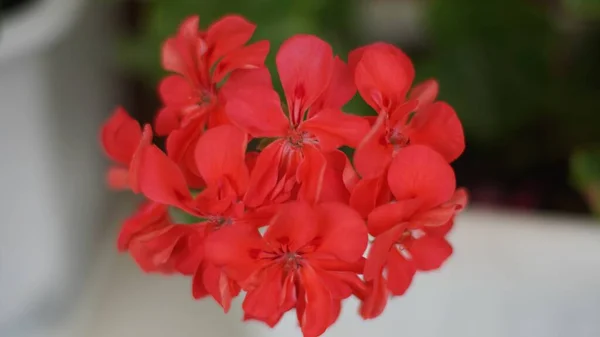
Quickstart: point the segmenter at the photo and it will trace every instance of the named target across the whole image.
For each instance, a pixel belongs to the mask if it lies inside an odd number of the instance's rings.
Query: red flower
[[[410,61],[401,51],[392,45],[377,43],[354,51],[350,58],[355,61],[355,81],[362,98],[380,114],[372,126],[371,130],[357,148],[355,155],[355,166],[363,178],[374,178],[383,174],[394,155],[406,146],[417,144],[427,145],[440,152],[449,163],[460,155],[464,149],[464,138],[461,124],[452,107],[443,102],[434,102],[438,89],[437,81],[428,80],[413,89],[410,96],[406,97],[414,76],[414,70]]]
[[[102,128],[101,139],[106,152],[115,162],[108,175],[111,187],[127,188],[149,199],[124,222],[116,244],[120,251],[128,251],[143,271],[191,276],[193,298],[213,297],[227,313],[234,297],[244,290],[244,320],[259,320],[272,327],[293,308],[304,336],[320,336],[338,319],[343,300],[353,295],[361,301],[359,313],[366,320],[382,314],[389,297],[405,294],[416,272],[438,269],[453,252],[446,236],[454,224],[455,215],[467,204],[466,191],[456,188],[454,172],[449,164],[465,149],[462,128],[451,106],[435,101],[439,84],[431,79],[411,89],[415,73],[409,58],[396,47],[381,42],[357,49],[349,55],[349,66],[333,54],[330,45],[314,36],[297,35],[284,42],[275,58],[285,97],[285,105],[273,87],[268,69],[263,67],[269,43],[265,41],[245,46],[255,30],[255,25],[238,16],[227,16],[213,24],[206,32],[198,30],[198,16],[185,19],[176,35],[165,41],[162,53],[163,67],[173,73],[160,82],[159,91],[164,105],[155,121],[158,135],[167,135],[165,152],[152,143],[152,128],[140,125],[119,108]],[[344,114],[341,109],[358,89],[361,96],[378,114],[367,118]],[[171,210],[189,214],[188,223],[176,223],[170,216]],[[355,149],[353,161],[339,149],[344,145]],[[365,260],[363,256],[370,235],[374,238]]]
[[[197,169],[201,177],[206,183],[206,188],[195,197],[189,192],[184,176],[180,168],[155,146],[146,148],[140,157],[143,163],[139,176],[140,189],[145,196],[154,201],[180,208],[202,220],[193,225],[200,234],[196,234],[198,245],[202,244],[203,240],[222,228],[242,223],[257,227],[261,222],[262,218],[251,212],[245,212],[244,205],[241,201],[247,190],[249,173],[246,165],[245,156],[247,141],[247,135],[233,125],[222,125],[208,130],[199,138],[194,154]],[[199,298],[209,294],[228,311],[232,297],[236,297],[240,290],[236,283],[232,281],[217,268],[210,263],[200,258],[193,267],[193,296]]]
[[[141,148],[150,145],[152,138],[152,134],[150,128],[145,128],[143,133],[138,122],[129,116],[129,114],[121,107],[117,107],[111,116],[102,127],[100,133],[101,143],[106,154],[116,165],[110,167],[107,176],[107,181],[109,186],[114,189],[127,189],[131,188],[136,191],[135,181],[134,181],[138,167],[136,163],[136,157]]]
[[[365,218],[375,207],[389,202],[391,198],[391,193],[388,186],[387,179],[387,169],[384,173],[377,177],[369,179],[362,179],[356,182],[351,190],[349,205],[355,209]]]
[[[405,149],[394,158],[387,175],[389,186],[395,198],[393,202],[377,207],[368,216],[368,232],[375,237],[365,265],[365,280],[373,282],[373,296],[387,296],[387,293],[378,288],[385,285],[393,295],[402,295],[408,289],[416,270],[436,270],[452,254],[452,247],[443,237],[451,225],[455,213],[463,208],[466,203],[466,195],[463,189],[455,190],[454,172],[442,156],[429,148],[421,145],[416,145]],[[362,313],[367,319],[379,314],[380,310],[375,310],[370,313]],[[369,299],[377,303],[386,303],[383,299]],[[382,273],[384,267],[387,271],[387,278],[383,280]],[[435,229],[443,225],[448,229],[441,231]]]
[[[300,199],[312,202],[318,200],[322,189],[327,160],[323,154],[334,150],[343,145],[356,146],[368,130],[367,122],[359,117],[342,113],[340,109],[353,95],[355,91],[348,68],[338,57],[334,58],[331,48],[327,43],[313,36],[305,35],[297,35],[284,42],[276,57],[278,71],[286,97],[287,109],[287,117],[282,109],[279,95],[269,86],[240,88],[226,104],[226,112],[231,121],[255,137],[264,137],[275,138],[261,153],[256,162],[250,181],[250,186],[245,201],[248,206],[252,207],[285,201],[297,195]]]
[[[158,87],[164,106],[158,113],[155,124],[158,135],[168,135],[167,148],[169,156],[181,167],[187,182],[191,187],[200,188],[205,187],[194,165],[194,147],[206,125],[210,127],[228,123],[224,110],[224,104],[228,91],[226,87],[234,88],[238,85],[255,85],[270,81],[269,72],[263,66],[269,47],[269,41],[261,41],[244,47],[257,27],[240,16],[233,15],[224,17],[210,26],[206,32],[198,31],[199,21],[198,16],[189,17],[182,24],[177,35],[168,39],[163,46],[162,55],[164,68],[175,73],[163,79]],[[228,74],[230,75],[224,86],[220,84]]]
[[[159,135],[165,135],[192,122],[201,129],[206,122],[212,125],[218,125],[227,121],[219,104],[218,93],[218,85],[229,73],[237,69],[253,69],[262,67],[269,49],[269,41],[261,41],[244,47],[257,27],[240,16],[230,15],[222,18],[210,26],[206,32],[199,31],[199,16],[192,16],[183,21],[176,36],[167,39],[162,48],[162,61],[164,69],[176,73],[163,79],[159,86],[160,95],[165,106],[157,115],[156,130]]]
[[[123,222],[117,241],[117,247],[119,251],[127,251],[131,241],[137,237],[163,228],[167,226],[171,223],[168,214],[168,207],[165,205],[149,201],[145,201],[138,209],[135,213]]]
[[[129,253],[144,272],[157,272],[166,274],[177,273],[185,275],[192,275],[203,258],[204,251],[201,245],[204,238],[202,229],[199,225],[176,224],[169,223],[163,227],[135,237],[129,244]]]
[[[189,186],[193,188],[204,188],[204,183],[195,164],[195,147],[204,130],[202,119],[194,119],[194,121],[170,133],[167,139],[167,152],[170,158],[178,164],[184,175]],[[229,77],[227,81],[219,90],[220,102],[224,102],[226,97],[232,92],[234,92],[238,87],[270,85],[270,74],[266,68],[248,70],[235,70]],[[222,110],[222,104],[217,108]]]
[[[417,86],[407,95],[414,78],[414,70],[409,58],[400,50],[392,45],[381,42],[357,49],[350,54],[350,62],[354,69],[355,81],[361,96],[379,115],[372,119],[371,129],[356,149],[354,157],[354,166],[363,179],[357,185],[350,198],[351,205],[360,211],[364,216],[375,207],[389,201],[389,190],[385,182],[385,176],[390,163],[395,155],[407,146],[419,144],[428,146],[439,152],[450,163],[463,152],[465,146],[462,126],[452,107],[444,102],[434,102],[438,91],[438,83],[434,80],[428,80]]]
[[[169,274],[175,272],[190,275],[194,272],[204,252],[203,248],[198,246],[204,232],[198,230],[198,226],[177,225],[173,223],[169,215],[167,206],[159,203],[148,201],[141,205],[136,213],[124,221],[117,242],[117,246],[120,251],[128,251],[143,271],[148,272],[156,272]]]
[[[305,336],[319,336],[336,320],[341,300],[351,295],[353,290],[343,272],[355,270],[360,263],[367,240],[366,227],[358,214],[343,204],[327,203],[314,206],[301,202],[291,202],[281,206],[278,213],[273,217],[263,237],[252,227],[228,227],[212,235],[206,242],[206,253],[210,252],[209,259],[218,266],[222,266],[227,274],[238,282],[247,292],[243,305],[246,318],[261,320],[273,326],[287,310],[296,308],[299,323]]]

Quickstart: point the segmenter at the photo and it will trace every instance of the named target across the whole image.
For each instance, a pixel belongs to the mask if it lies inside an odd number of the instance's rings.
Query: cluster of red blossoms
[[[273,327],[286,312],[295,309],[304,336],[320,336],[338,317],[343,300],[354,295],[362,302],[358,313],[366,320],[381,315],[390,296],[404,295],[416,272],[438,269],[453,252],[445,238],[456,215],[466,204],[466,192],[457,188],[451,164],[465,149],[462,126],[451,106],[436,99],[438,84],[432,79],[411,88],[415,73],[409,58],[395,46],[379,42],[351,51],[347,63],[333,53],[329,44],[312,35],[295,35],[283,43],[276,55],[277,70],[285,96],[283,100],[273,88],[270,74],[263,64],[269,49],[269,41],[247,44],[257,26],[234,14],[220,19],[202,32],[197,15],[184,20],[175,36],[168,38],[162,47],[162,66],[171,73],[162,80],[158,89],[163,105],[154,122],[155,134],[166,137],[166,152],[152,144],[153,134],[150,124],[142,127],[119,107],[100,130],[104,150],[115,163],[108,173],[108,184],[115,189],[127,189],[144,196],[146,200],[124,223],[118,239],[118,250],[127,251],[145,272],[191,275],[194,298],[210,296],[227,311],[232,301],[243,289],[245,319],[260,320]],[[374,116],[363,117],[342,112],[342,108],[357,92],[374,109]],[[191,223],[177,223],[172,216],[174,208],[198,219]],[[352,161],[339,149],[344,146],[354,149]]]

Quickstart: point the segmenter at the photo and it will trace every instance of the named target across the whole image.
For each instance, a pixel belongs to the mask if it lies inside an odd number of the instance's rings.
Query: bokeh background
[[[486,278],[496,278],[514,271],[509,266],[519,259],[522,278],[510,287],[497,287],[488,292],[509,292],[517,288],[523,295],[570,263],[569,276],[563,281],[572,288],[581,287],[586,295],[564,296],[572,302],[552,302],[552,288],[538,288],[539,297],[532,301],[546,307],[582,304],[569,314],[577,317],[600,316],[600,300],[596,289],[583,286],[600,283],[599,273],[585,274],[584,265],[600,267],[600,0],[0,0],[0,336],[51,336],[48,326],[70,319],[82,326],[96,315],[90,304],[79,310],[92,318],[72,315],[75,304],[90,298],[90,288],[116,289],[119,282],[146,280],[133,266],[122,261],[128,257],[116,257],[116,267],[101,268],[98,265],[111,254],[115,227],[135,201],[128,196],[108,193],[102,185],[105,163],[97,141],[97,128],[117,104],[122,104],[141,122],[151,122],[159,106],[155,87],[165,72],[160,68],[160,43],[174,32],[182,19],[191,14],[199,14],[203,28],[226,13],[240,13],[259,25],[252,40],[269,39],[272,44],[268,64],[276,75],[273,60],[280,43],[295,33],[316,34],[330,42],[339,55],[372,41],[394,42],[413,59],[418,80],[437,78],[440,84],[440,98],[450,103],[462,119],[468,150],[454,163],[459,185],[469,188],[474,216],[466,214],[464,228],[473,228],[475,222],[493,224],[470,232],[466,229],[456,233],[459,244],[471,247],[473,254],[487,253],[485,245],[471,245],[474,240],[495,240],[500,256],[495,255]],[[105,296],[122,299],[132,295],[131,301],[99,304],[107,314],[128,305],[130,310],[147,305],[132,298],[167,286],[148,277],[146,281],[125,286],[128,292]],[[451,266],[449,280],[488,280],[473,273],[463,263]],[[584,322],[596,329],[570,331],[566,328],[552,336],[600,336],[600,327],[592,319]],[[344,110],[361,115],[373,113],[357,96]],[[464,330],[462,336],[504,336],[475,329]],[[159,330],[128,330],[130,336],[157,336]],[[551,336],[517,328],[511,336]],[[515,257],[512,254],[524,247],[531,247],[531,255]],[[540,317],[539,326],[550,327],[553,315]],[[100,327],[73,336],[97,336]],[[500,318],[494,324],[482,320],[494,330],[507,318]],[[528,277],[524,269],[549,273]],[[499,241],[517,235],[520,241]],[[186,295],[186,283],[176,283]],[[55,336],[67,336],[59,326]],[[98,336],[128,336],[121,332]],[[229,336],[246,335],[230,329]],[[436,306],[436,298],[428,298],[430,306]],[[157,319],[156,317],[138,317],[140,321]],[[215,332],[203,334],[208,336],[222,336]],[[387,336],[390,330],[374,334]],[[134,318],[119,322],[125,325]],[[543,258],[552,259],[558,267]]]
[[[455,164],[460,184],[468,187],[475,202],[507,207],[588,213],[590,198],[588,165],[581,151],[594,152],[600,138],[600,6],[595,0],[451,0],[391,0],[353,1],[319,0],[289,1],[267,0],[249,2],[242,0],[216,1],[171,1],[151,0],[127,4],[128,16],[122,31],[120,54],[123,70],[154,98],[154,84],[164,73],[161,68],[157,46],[174,31],[181,19],[191,13],[201,13],[201,20],[206,24],[227,13],[241,13],[259,25],[254,40],[268,39],[273,42],[269,65],[274,70],[274,52],[283,40],[295,33],[312,33],[323,37],[333,45],[336,52],[341,55],[364,43],[380,40],[396,43],[414,60],[418,80],[437,77],[441,86],[440,98],[454,106],[463,123],[468,143],[467,151]],[[148,118],[156,109],[145,96],[143,105],[135,109],[141,118]],[[356,99],[346,110],[360,114],[370,114],[370,110]]]

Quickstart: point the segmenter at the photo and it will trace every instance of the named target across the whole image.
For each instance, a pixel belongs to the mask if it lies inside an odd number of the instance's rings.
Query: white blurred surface
[[[110,58],[110,21],[107,6],[91,0],[38,0],[31,6],[2,17],[0,39],[0,204],[0,330],[0,336],[20,337],[29,335],[29,331],[59,317],[76,297],[86,263],[92,252],[92,239],[106,221],[102,219],[104,197],[107,193],[103,185],[103,160],[97,140],[97,128],[113,107],[116,101]]]
[[[325,336],[345,336],[478,337],[596,337],[600,336],[600,236],[600,225],[587,220],[551,215],[512,214],[470,209],[461,216],[451,237],[456,253],[440,272],[419,275],[406,296],[393,299],[382,316],[372,321],[362,321],[356,314],[357,302],[348,301],[338,322],[326,332]],[[109,238],[101,254],[77,313],[63,333],[57,331],[55,336],[120,337],[175,337],[202,336],[219,337],[300,336],[293,313],[286,316],[275,330],[271,330],[257,322],[240,323],[242,315],[239,298],[228,315],[224,315],[218,306],[209,300],[195,301],[191,299],[190,280],[142,274],[127,255],[117,255],[114,248],[114,238]]]

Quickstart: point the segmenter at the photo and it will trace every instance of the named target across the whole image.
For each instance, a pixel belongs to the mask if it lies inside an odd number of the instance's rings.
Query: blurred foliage
[[[548,70],[550,63],[549,57],[555,33],[547,17],[531,6],[525,5],[523,0],[491,0],[481,1],[461,0],[447,1],[433,1],[429,14],[430,32],[433,44],[432,57],[422,64],[419,70],[426,75],[439,78],[442,86],[442,98],[447,98],[455,107],[474,140],[481,142],[493,142],[502,139],[544,111],[549,103],[547,97],[552,85]]]
[[[322,0],[305,0],[299,1],[277,0],[223,0],[219,1],[197,0],[179,0],[175,1],[155,0],[144,1],[144,11],[139,31],[133,36],[125,37],[122,42],[122,59],[128,68],[138,72],[154,82],[158,81],[164,73],[160,67],[160,47],[165,38],[175,33],[179,24],[185,17],[196,14],[200,16],[202,29],[206,29],[211,23],[224,15],[233,13],[242,15],[259,25],[252,39],[254,41],[265,39],[271,40],[271,51],[267,63],[274,75],[274,56],[281,43],[294,34],[301,33],[316,34],[331,43],[335,51],[340,54],[347,53],[352,39],[350,25],[352,1]]]
[[[418,73],[424,77],[438,77],[441,87],[441,98],[450,102],[461,117],[469,144],[483,152],[496,153],[503,165],[518,170],[544,162],[567,158],[577,145],[599,140],[597,128],[600,123],[600,81],[600,31],[592,27],[584,31],[571,32],[563,27],[563,22],[574,19],[559,11],[555,11],[541,1],[511,0],[488,0],[484,1],[462,0],[432,0],[428,15],[428,32],[431,39],[431,49],[426,57],[417,63]]]
[[[592,210],[600,217],[600,148],[595,149],[582,150],[574,153],[571,160],[571,165],[572,181],[585,197]]]
[[[600,17],[600,0],[562,0],[565,8],[568,11],[573,15],[583,18],[588,18],[595,19]]]
[[[128,69],[141,76],[151,83],[156,84],[165,73],[160,66],[160,47],[167,36],[175,34],[180,23],[185,17],[196,14],[200,16],[201,29],[205,29],[214,21],[227,14],[240,14],[257,24],[257,29],[251,41],[267,39],[271,42],[270,52],[266,62],[273,76],[273,83],[277,89],[281,91],[275,66],[275,55],[282,42],[293,35],[301,33],[317,35],[331,44],[335,53],[344,57],[356,44],[356,31],[354,21],[356,6],[353,5],[357,0],[340,1],[336,0],[304,0],[300,1],[284,0],[223,0],[219,1],[191,0],[168,1],[162,0],[148,0],[143,2],[143,10],[140,26],[135,34],[123,37],[121,41],[121,61]],[[371,113],[364,102],[356,97],[346,107],[347,111],[360,114]]]
[[[518,185],[529,179],[537,179],[535,171],[541,168],[565,169],[573,150],[587,144],[600,144],[600,0],[428,0],[426,8],[427,37],[424,50],[413,49],[407,45],[399,45],[413,57],[419,80],[435,76],[441,84],[440,98],[454,106],[463,123],[468,144],[467,152],[456,164],[458,173],[470,179],[466,184],[489,180],[505,184],[509,181]],[[343,56],[356,45],[362,28],[357,24],[358,0],[343,1],[335,0],[223,0],[219,1],[197,0],[143,0],[142,20],[133,35],[122,37],[122,60],[129,70],[141,75],[149,85],[157,82],[164,73],[160,66],[160,46],[166,37],[175,33],[181,19],[197,13],[204,29],[213,21],[228,13],[240,13],[258,25],[253,41],[268,38],[271,42],[271,52],[266,62],[278,87],[273,59],[282,41],[297,33],[316,34],[331,43],[336,53]],[[357,96],[345,109],[350,112],[364,114],[373,112]],[[565,174],[561,172],[560,186],[568,186]],[[555,182],[540,181],[547,185]]]

